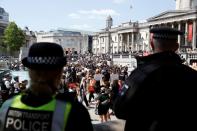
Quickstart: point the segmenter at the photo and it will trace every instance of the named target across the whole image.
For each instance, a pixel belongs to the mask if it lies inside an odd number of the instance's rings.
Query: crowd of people
[[[12,74],[11,73],[7,73],[1,78],[0,83],[0,106],[2,105],[4,101],[10,98],[15,95],[20,93],[26,90],[28,84],[28,80],[25,80],[19,81],[19,76],[12,76]]]
[[[127,67],[115,66],[111,66],[108,61],[110,57],[105,55],[101,56],[93,56],[85,54],[86,56],[81,54],[79,61],[72,62],[68,62],[67,65],[62,66],[63,69],[61,73],[60,82],[58,85],[54,85],[57,89],[53,92],[57,95],[66,96],[72,97],[70,98],[80,103],[88,109],[91,108],[91,105],[96,105],[95,111],[97,110],[98,112],[94,112],[100,117],[100,122],[110,121],[110,115],[114,115],[113,108],[112,110],[113,103],[121,88],[125,80],[128,76],[128,71]],[[35,74],[39,76],[45,77],[42,74],[42,72],[48,73],[46,72],[53,70],[53,68],[45,69],[51,65],[47,65],[44,69],[41,64],[39,64],[34,67],[34,63],[31,63],[31,65],[25,65],[25,71],[28,67],[29,77],[30,75],[30,81],[25,80],[23,81],[18,81],[20,80],[19,76],[13,76],[9,73],[5,75],[2,79],[1,84],[1,92],[2,104],[8,99],[13,98],[21,94],[26,94],[30,90],[35,89],[38,93],[42,87],[39,86],[44,84],[42,78],[34,82],[31,73],[37,73],[33,71],[39,69],[39,74]],[[14,64],[19,66],[21,62],[17,63]],[[31,105],[30,102],[32,101],[28,101],[27,105]],[[53,77],[49,79],[55,79],[55,76],[51,76]],[[113,112],[108,112],[110,108]],[[20,68],[20,70],[24,70],[24,68]],[[46,85],[50,84],[50,81],[46,81],[49,83]],[[46,44],[45,42],[40,44]],[[29,87],[27,87],[29,81]],[[10,68],[14,71],[15,69]],[[41,88],[37,89],[38,87]]]
[[[188,66],[184,65],[182,59],[176,53],[178,48],[177,37],[183,32],[167,27],[158,27],[150,30],[153,35],[150,43],[154,53],[146,56],[137,56],[137,67],[128,75],[128,68],[109,64],[110,59],[108,55],[97,56],[85,54],[86,55],[80,55],[77,61],[67,62],[61,46],[55,43],[49,43],[45,42],[33,44],[30,48],[28,56],[21,61],[24,67],[28,69],[30,80],[20,82],[18,76],[14,77],[12,82],[12,77],[7,73],[3,78],[1,84],[1,95],[3,99],[0,111],[0,131],[7,130],[32,130],[32,129],[45,131],[49,130],[53,131],[60,130],[72,131],[83,130],[92,131],[93,129],[88,111],[92,104],[96,104],[95,108],[95,112],[99,117],[101,123],[110,121],[110,115],[116,115],[118,118],[126,120],[125,131],[144,131],[155,131],[189,129],[196,129],[195,124],[196,113],[195,112],[196,108],[195,103],[196,98],[194,86],[197,78],[197,72]],[[44,116],[42,117],[34,117],[32,116]],[[20,115],[12,112],[18,112]],[[30,87],[27,88],[28,82]],[[25,119],[27,124],[24,123]]]
[[[71,92],[76,99],[81,103],[88,108],[92,106],[91,105],[96,103],[96,111],[98,108],[98,114],[100,117],[101,122],[107,121],[110,120],[110,115],[113,115],[114,113],[112,107],[115,99],[121,89],[122,85],[123,85],[125,80],[128,76],[128,74],[127,67],[125,67],[111,66],[107,64],[107,61],[102,60],[101,64],[98,66],[94,65],[88,66],[90,65],[85,65],[85,67],[78,64],[78,65],[71,64],[64,67],[63,75],[62,75],[59,93],[70,92]],[[113,112],[108,112],[110,108]]]
[[[109,57],[105,55],[99,56],[92,56],[89,54],[84,55],[80,55],[80,59],[77,61],[68,63],[64,66],[60,84],[57,93],[64,94],[69,93],[81,103],[85,104],[88,110],[91,106],[91,104],[96,103],[96,107],[98,110],[98,114],[101,118],[101,122],[105,121],[110,120],[110,114],[114,115],[112,108],[113,102],[115,98],[118,94],[125,80],[128,76],[128,68],[120,66],[112,66],[108,63]],[[1,86],[1,103],[2,103],[9,98],[22,92],[26,89],[28,84],[28,80],[19,81],[19,76],[13,76],[9,73],[2,77]],[[11,70],[17,71],[26,70],[24,66],[23,66],[21,62],[12,62]],[[109,102],[103,106],[101,105],[103,97],[102,96],[103,94],[106,95]],[[109,113],[109,108],[113,112]]]

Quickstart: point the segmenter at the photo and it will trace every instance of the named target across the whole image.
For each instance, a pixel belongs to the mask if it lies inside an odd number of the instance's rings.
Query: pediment
[[[172,11],[167,11],[159,14],[148,19],[146,20],[149,21],[153,21],[159,19],[171,17],[173,17],[177,15],[185,14],[187,11],[181,10],[176,10]]]

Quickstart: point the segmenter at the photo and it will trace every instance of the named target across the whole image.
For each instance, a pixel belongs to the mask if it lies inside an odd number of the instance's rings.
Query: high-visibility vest
[[[49,131],[47,130],[54,131],[63,131],[65,130],[69,114],[71,110],[71,103],[58,100],[54,98],[49,102],[46,104],[36,107],[29,106],[23,103],[22,103],[21,99],[22,95],[18,95],[13,98],[6,101],[2,106],[0,110],[0,131],[4,131],[8,128],[13,130],[28,131],[26,130],[37,131],[37,130],[44,131]]]

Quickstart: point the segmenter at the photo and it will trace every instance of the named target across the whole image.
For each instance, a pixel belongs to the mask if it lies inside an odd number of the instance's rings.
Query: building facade
[[[101,54],[107,54],[105,53],[113,54],[120,53],[137,52],[150,51],[151,49],[149,44],[150,42],[150,35],[149,31],[152,27],[163,26],[167,26],[171,27],[176,28],[184,32],[184,36],[178,36],[178,41],[180,45],[180,49],[179,51],[183,52],[187,49],[191,50],[192,51],[196,51],[197,49],[197,39],[196,35],[197,35],[196,31],[197,29],[196,25],[197,15],[197,0],[176,0],[176,6],[175,10],[171,10],[164,12],[163,12],[148,19],[144,22],[129,22],[123,23],[120,25],[116,27],[112,27],[110,23],[113,23],[113,19],[109,17],[107,18],[106,23],[106,28],[99,32],[96,32],[93,37],[93,53],[98,55]]]
[[[31,45],[37,41],[36,37],[34,32],[28,29],[30,28],[26,27],[23,29],[23,31],[25,34],[25,41],[26,41],[24,45],[20,48],[19,57],[19,61],[20,61],[25,57],[28,55],[29,49]]]
[[[0,36],[2,36],[5,28],[6,28],[9,22],[9,14],[7,12],[6,13],[4,9],[0,7]]]
[[[90,42],[92,42],[88,39],[91,39],[89,35],[88,34],[84,34],[80,32],[72,31],[58,30],[54,30],[56,31],[44,32],[36,32],[37,42],[54,42],[59,44],[63,47],[65,52],[68,53],[73,53],[77,54],[78,53],[82,53],[82,54],[91,50],[89,46],[91,45]]]
[[[6,13],[4,9],[0,7],[0,48],[1,48],[2,39],[1,38],[3,35],[5,29],[8,25],[9,23],[9,14],[7,12]],[[6,51],[0,49],[0,55],[0,56],[5,55],[6,55]]]

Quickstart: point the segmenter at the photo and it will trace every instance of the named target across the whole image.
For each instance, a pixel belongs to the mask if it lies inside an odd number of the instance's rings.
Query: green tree
[[[6,52],[7,49],[6,48],[5,44],[3,42],[3,36],[0,36],[0,51],[2,52]]]
[[[21,46],[25,44],[25,35],[23,31],[14,23],[16,22],[10,22],[6,29],[5,29],[3,38],[3,42],[7,49],[10,53],[10,54],[15,51],[19,51]]]
[[[0,38],[0,49],[3,45],[3,40],[1,35]]]

